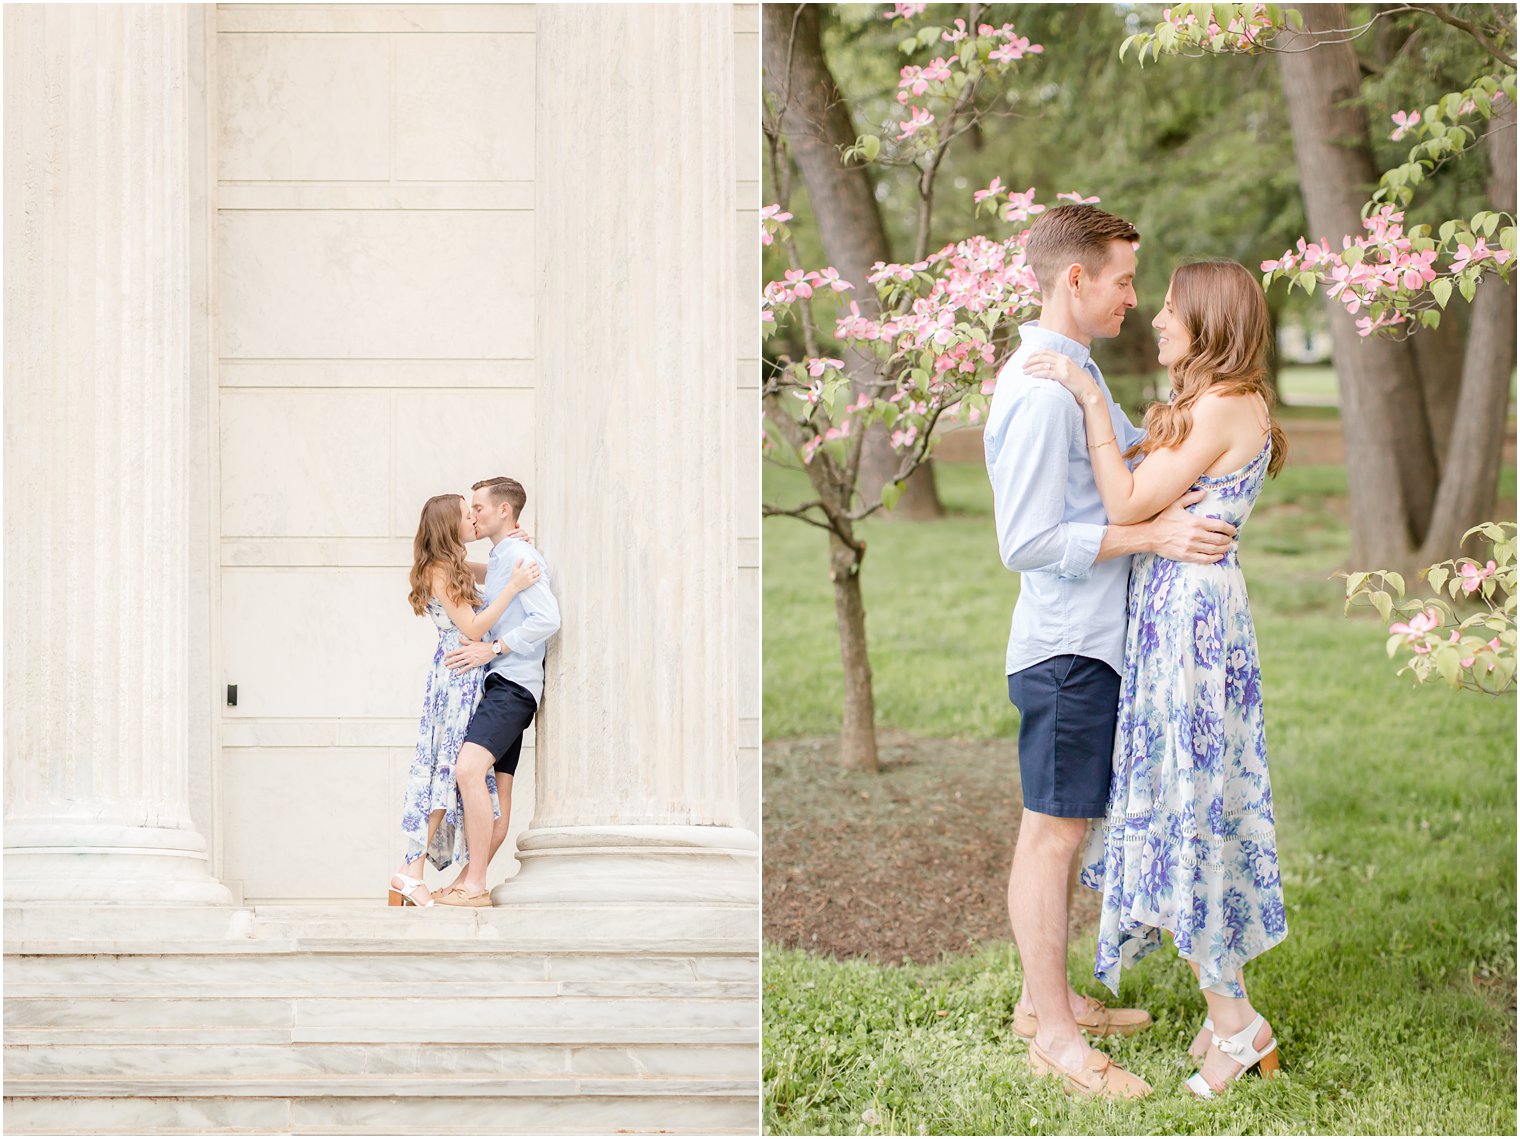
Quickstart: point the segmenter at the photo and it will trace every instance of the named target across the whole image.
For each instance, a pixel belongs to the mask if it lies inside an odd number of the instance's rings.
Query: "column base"
[[[491,892],[494,906],[520,909],[526,922],[543,923],[558,936],[581,930],[587,936],[756,936],[759,899],[758,838],[750,831],[718,826],[594,826],[530,828],[519,840],[520,873]]]
[[[203,838],[194,831],[85,822],[14,822],[6,825],[4,897],[7,903],[34,902],[191,903],[226,905],[233,903],[231,892],[211,876]]]

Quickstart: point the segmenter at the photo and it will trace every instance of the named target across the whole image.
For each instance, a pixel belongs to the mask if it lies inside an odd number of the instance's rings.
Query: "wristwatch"
[[[493,655],[501,655],[503,651],[502,645],[499,639],[491,641],[491,646],[493,651]]]

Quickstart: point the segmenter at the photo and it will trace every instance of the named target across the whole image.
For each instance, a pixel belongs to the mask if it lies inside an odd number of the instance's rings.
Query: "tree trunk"
[[[1448,308],[1436,329],[1422,329],[1411,339],[1421,383],[1424,408],[1429,422],[1438,468],[1444,470],[1458,406],[1458,397],[1466,352],[1467,322],[1463,318],[1467,315],[1459,303]]]
[[[1516,362],[1517,286],[1489,275],[1481,281],[1470,312],[1470,327],[1447,460],[1436,498],[1431,526],[1421,549],[1421,565],[1456,557],[1463,532],[1490,517],[1495,505],[1503,441],[1506,433],[1510,378]],[[1489,193],[1492,209],[1514,215],[1516,208],[1515,104],[1507,101],[1502,112],[1494,117],[1487,143],[1491,169]]]
[[[874,773],[879,770],[874,721],[874,699],[865,628],[865,615],[859,576],[863,552],[852,548],[831,531],[830,536],[830,576],[833,586],[843,668],[843,718],[841,734],[841,756],[845,767]]]
[[[1346,443],[1353,565],[1408,569],[1429,525],[1437,477],[1435,454],[1412,346],[1404,342],[1358,336],[1353,319],[1339,302],[1325,298]],[[1306,32],[1286,35],[1286,47],[1298,49],[1277,55],[1311,235],[1338,246],[1341,236],[1362,233],[1360,208],[1377,184],[1366,113],[1360,99],[1360,71],[1352,44],[1326,42],[1323,33],[1350,26],[1342,4],[1307,4],[1300,7]]]
[[[826,258],[855,289],[849,294],[863,314],[874,317],[881,311],[877,294],[867,280],[874,262],[893,260],[868,169],[862,164],[847,166],[840,159],[840,149],[852,145],[857,137],[847,104],[830,71],[822,49],[818,4],[767,4],[762,6],[765,91],[779,115],[779,125],[806,188]],[[873,503],[900,462],[885,427],[879,424],[866,434],[857,486],[864,500]],[[930,518],[942,515],[931,471],[927,463],[908,479],[897,513],[907,517]],[[845,348],[845,367],[858,388],[877,377],[880,362],[874,355]]]

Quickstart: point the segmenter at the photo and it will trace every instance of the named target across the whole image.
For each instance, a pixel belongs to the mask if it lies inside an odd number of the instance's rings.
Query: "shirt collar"
[[[504,552],[513,539],[504,537],[491,548],[489,559],[493,560]]]
[[[1084,368],[1091,362],[1091,349],[1064,335],[1041,327],[1037,321],[1028,321],[1019,326],[1020,337],[1023,345],[1035,350],[1047,349],[1056,351],[1071,358]]]

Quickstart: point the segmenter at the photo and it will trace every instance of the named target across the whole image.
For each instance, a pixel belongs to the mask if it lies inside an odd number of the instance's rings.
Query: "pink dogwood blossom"
[[[901,124],[903,130],[895,137],[900,141],[911,137],[934,122],[934,116],[926,109],[913,106],[910,118]]]

